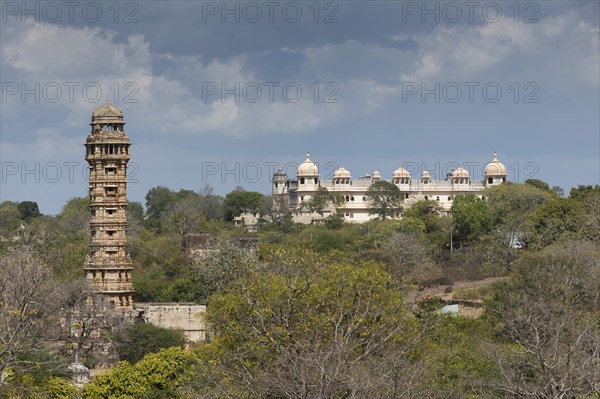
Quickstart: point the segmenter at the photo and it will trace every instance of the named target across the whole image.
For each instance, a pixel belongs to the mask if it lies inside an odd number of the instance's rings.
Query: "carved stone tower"
[[[86,141],[86,160],[89,165],[89,193],[91,218],[90,223],[91,235],[89,255],[86,257],[85,268],[86,279],[93,292],[101,294],[116,309],[131,309],[133,302],[132,296],[134,291],[131,277],[132,263],[126,249],[127,240],[126,235],[126,165],[130,159],[129,148],[131,143],[124,130],[123,112],[108,102],[93,111],[91,125],[92,129]]]

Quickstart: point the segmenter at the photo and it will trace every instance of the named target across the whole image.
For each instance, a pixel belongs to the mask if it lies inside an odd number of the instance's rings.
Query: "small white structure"
[[[66,369],[72,373],[72,380],[74,385],[80,389],[86,384],[91,382],[90,371],[87,367],[80,362],[78,358],[78,354],[76,352],[75,361],[68,366]]]
[[[459,305],[457,304],[453,304],[451,305],[447,305],[442,307],[441,310],[441,314],[449,314],[454,316],[458,316],[459,312]]]

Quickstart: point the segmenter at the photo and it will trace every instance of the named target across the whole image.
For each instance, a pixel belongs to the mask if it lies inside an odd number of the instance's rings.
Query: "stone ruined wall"
[[[219,246],[219,242],[216,237],[209,234],[188,234],[183,237],[182,242],[183,251],[190,257],[201,260],[206,258],[210,253],[218,250]],[[249,254],[255,255],[258,253],[259,243],[258,237],[254,235],[237,235],[229,237],[227,241],[238,248]]]
[[[163,328],[181,329],[185,334],[189,342],[200,342],[205,340],[206,336],[206,325],[204,320],[204,316],[206,312],[206,306],[193,303],[136,303],[136,308],[144,321]]]
[[[205,258],[211,252],[217,250],[217,241],[215,237],[209,234],[188,234],[183,237],[182,242],[182,247],[185,253],[189,256],[194,257]]]

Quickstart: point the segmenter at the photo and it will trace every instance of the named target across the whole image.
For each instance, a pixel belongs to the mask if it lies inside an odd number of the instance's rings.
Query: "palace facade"
[[[289,207],[296,222],[303,223],[312,223],[327,217],[336,211],[342,213],[346,222],[362,223],[373,219],[375,215],[369,215],[369,205],[366,197],[366,193],[371,184],[382,179],[381,173],[377,170],[370,174],[354,179],[349,171],[342,166],[334,172],[332,180],[321,180],[318,167],[307,153],[305,161],[298,166],[295,179],[290,179],[280,167],[274,174],[272,180],[272,195],[274,200]],[[420,200],[433,200],[439,202],[444,212],[449,212],[455,197],[462,194],[474,194],[485,200],[485,188],[505,183],[507,176],[506,168],[498,159],[495,152],[493,158],[485,167],[483,173],[483,180],[475,180],[471,178],[469,171],[462,167],[455,168],[442,180],[433,180],[428,171],[423,171],[419,178],[415,178],[402,166],[392,172],[390,181],[400,189],[405,209]],[[308,212],[306,204],[321,186],[343,199],[343,203],[336,208],[331,205],[325,208],[322,215]]]

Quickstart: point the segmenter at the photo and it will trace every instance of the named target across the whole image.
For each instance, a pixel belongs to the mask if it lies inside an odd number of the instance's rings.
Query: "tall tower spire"
[[[126,235],[126,166],[130,158],[129,148],[131,143],[124,130],[123,111],[107,102],[92,112],[91,131],[86,140],[86,160],[89,165],[89,194],[91,218],[90,223],[91,236],[89,252],[84,267],[86,278],[92,291],[102,295],[116,309],[131,309],[133,302],[132,296],[134,291],[131,277],[132,263],[126,249],[127,240]]]

